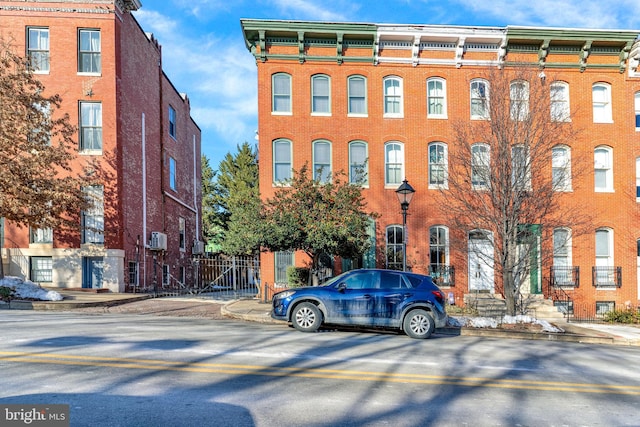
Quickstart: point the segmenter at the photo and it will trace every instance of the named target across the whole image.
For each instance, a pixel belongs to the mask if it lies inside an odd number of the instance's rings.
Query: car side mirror
[[[346,284],[342,283],[340,283],[337,287],[338,292],[344,293],[344,292],[347,288]]]

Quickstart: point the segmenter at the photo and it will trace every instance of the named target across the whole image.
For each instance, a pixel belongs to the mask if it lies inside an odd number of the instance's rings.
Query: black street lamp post
[[[396,191],[397,196],[401,206],[403,218],[403,271],[406,271],[406,256],[407,234],[406,222],[407,212],[415,191],[409,184],[406,177]]]

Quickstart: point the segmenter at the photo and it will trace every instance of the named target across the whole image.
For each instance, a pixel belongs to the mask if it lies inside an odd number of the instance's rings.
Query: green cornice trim
[[[552,42],[583,42],[591,40],[599,44],[602,43],[606,44],[613,42],[621,45],[638,38],[640,31],[626,30],[599,30],[577,29],[547,28],[513,27],[507,26],[507,41],[516,40],[527,40],[541,43],[545,40],[549,40]]]
[[[341,34],[343,41],[349,39],[368,40],[375,41],[377,26],[373,24],[361,23],[331,23],[307,21],[258,20],[252,19],[241,19],[240,22],[244,37],[247,49],[251,51],[254,46],[262,40],[260,32],[264,31],[264,37],[290,37],[300,41],[300,34],[304,34],[304,38],[328,38],[338,40]]]
[[[374,60],[373,56],[367,57],[349,57],[339,56],[305,56],[303,61],[312,62],[332,62],[330,61],[341,63],[369,63],[373,64]],[[268,54],[263,57],[260,55],[253,55],[256,59],[265,61],[272,60],[278,60],[299,61],[300,57],[298,55],[284,54]]]

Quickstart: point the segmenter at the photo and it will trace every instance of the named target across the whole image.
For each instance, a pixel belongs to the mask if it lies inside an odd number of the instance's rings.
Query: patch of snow
[[[7,287],[14,290],[15,297],[51,301],[59,301],[63,299],[61,294],[55,291],[50,291],[43,288],[37,284],[28,280],[11,276],[6,276],[2,279],[0,279],[0,287]]]
[[[448,316],[448,326],[457,327],[490,328],[497,328],[502,324],[523,324],[527,323],[532,324],[539,324],[544,332],[550,332],[559,333],[564,332],[564,330],[551,324],[544,320],[537,319],[533,317],[525,315],[509,316],[505,315],[500,321],[494,318],[457,316]]]

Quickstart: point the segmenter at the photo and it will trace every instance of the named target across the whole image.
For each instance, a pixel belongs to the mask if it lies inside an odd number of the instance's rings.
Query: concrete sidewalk
[[[640,346],[640,327],[636,326],[587,323],[569,323],[555,319],[551,322],[566,332],[562,333],[540,332],[529,332],[487,328],[454,327],[439,329],[435,333],[446,335],[473,336],[519,339],[532,339],[552,341]],[[23,301],[15,300],[8,303],[0,303],[0,309],[38,310],[53,311],[66,311],[84,307],[113,306],[152,298],[154,295],[144,294],[118,293],[75,290],[55,289],[63,296],[63,301]],[[171,297],[172,300],[194,301],[199,302],[208,301],[222,305],[221,312],[225,317],[254,322],[283,324],[283,322],[274,320],[270,317],[271,304],[262,302],[256,298],[247,298],[231,300],[217,300],[209,298],[187,297]]]

